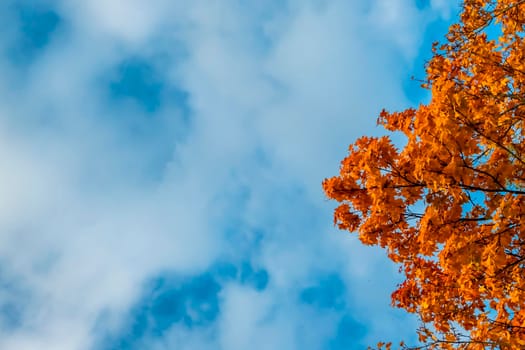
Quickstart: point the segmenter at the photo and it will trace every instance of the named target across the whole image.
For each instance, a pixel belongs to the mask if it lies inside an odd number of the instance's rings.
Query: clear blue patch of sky
[[[27,64],[33,62],[44,49],[52,40],[62,21],[61,17],[54,9],[39,2],[18,2],[9,7],[8,14],[13,17],[13,22],[18,28],[15,39],[11,44],[9,55],[14,64]]]
[[[326,349],[335,350],[354,350],[367,348],[371,344],[366,344],[363,342],[364,338],[368,331],[367,327],[353,318],[350,314],[345,314],[340,318],[334,337],[328,341]]]
[[[430,0],[415,0],[416,7],[420,10],[424,10],[425,9],[430,8],[431,5]]]
[[[269,275],[267,270],[263,268],[256,269],[248,262],[244,262],[241,266],[239,279],[240,279],[241,284],[250,286],[256,290],[260,291],[264,290],[267,286],[269,281]]]
[[[95,348],[105,350],[122,350],[141,349],[144,340],[151,338],[160,338],[173,327],[183,327],[187,329],[191,329],[211,326],[219,315],[220,309],[219,293],[225,283],[236,282],[259,291],[263,290],[267,287],[269,280],[269,275],[266,270],[255,266],[247,261],[236,264],[229,262],[221,262],[214,265],[206,272],[195,276],[183,277],[167,273],[152,280],[145,287],[142,296],[131,309],[127,324],[115,334],[104,334],[104,315],[101,315],[100,321],[97,327],[101,329],[102,339],[96,344]]]
[[[217,318],[219,311],[219,299],[218,294],[221,288],[217,279],[211,273],[206,273],[187,280],[181,280],[167,276],[160,277],[152,281],[148,286],[141,300],[133,307],[129,317],[129,321],[124,328],[116,335],[109,335],[95,348],[116,350],[140,349],[143,340],[153,337],[162,337],[172,326],[180,326],[188,328],[204,327],[212,323]]]
[[[140,108],[147,112],[152,113],[156,112],[167,99],[176,104],[180,108],[182,115],[188,115],[190,111],[189,104],[189,93],[173,85],[168,85],[153,62],[147,59],[139,57],[129,57],[119,62],[110,75],[110,80],[108,85],[110,97],[117,102],[130,101]]]
[[[109,83],[109,90],[111,98],[118,100],[131,100],[146,111],[153,112],[159,108],[161,103],[161,95],[164,88],[164,81],[158,76],[154,66],[147,61],[139,58],[132,57],[124,60],[117,65]]]
[[[403,87],[405,94],[408,98],[410,103],[414,106],[427,102],[430,96],[429,91],[421,87],[422,81],[424,81],[426,77],[426,63],[432,58],[432,43],[437,41],[442,42],[446,41],[445,36],[448,31],[448,27],[452,23],[452,19],[448,20],[439,19],[430,22],[426,28],[423,35],[423,42],[413,63],[412,69],[406,72],[405,78],[403,81]],[[429,1],[419,0],[415,2],[421,10],[429,6]]]
[[[218,262],[211,268],[210,273],[221,283],[234,281],[242,285],[250,287],[258,291],[261,291],[267,288],[270,278],[268,271],[264,268],[248,260],[242,260],[238,262]]]
[[[221,288],[217,280],[210,274],[204,274],[191,279],[177,288],[172,289],[169,281],[161,280],[160,284],[153,292],[153,296],[151,301],[146,308],[148,308],[151,329],[155,333],[161,334],[170,326],[175,323],[180,322],[185,326],[190,328],[198,326],[204,326],[214,321],[217,316],[219,311],[218,298],[218,293]],[[140,314],[139,319],[144,316]]]
[[[342,279],[337,274],[328,274],[330,275],[321,276],[314,285],[309,286],[300,291],[299,298],[302,303],[310,305],[319,309],[325,309],[342,310],[346,305],[345,296],[346,288]]]

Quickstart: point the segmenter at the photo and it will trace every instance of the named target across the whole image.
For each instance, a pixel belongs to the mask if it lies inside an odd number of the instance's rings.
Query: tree
[[[445,43],[433,45],[433,56],[426,66],[426,78],[422,85],[432,93],[430,103],[400,112],[381,112],[377,122],[389,132],[387,137],[362,137],[349,147],[349,155],[342,161],[339,176],[323,180],[326,195],[340,203],[334,213],[334,219],[339,228],[358,233],[360,241],[367,245],[378,245],[386,250],[389,258],[399,265],[405,278],[392,295],[392,304],[418,315],[422,323],[418,331],[421,345],[414,347],[420,349],[516,349],[525,348],[525,77],[525,0],[464,0],[459,21],[451,26]],[[395,147],[392,135],[403,135],[402,147]]]

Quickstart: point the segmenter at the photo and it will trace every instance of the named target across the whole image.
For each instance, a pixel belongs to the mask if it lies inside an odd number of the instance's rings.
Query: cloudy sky
[[[352,235],[334,229],[331,212],[335,205],[324,198],[321,187],[323,178],[335,175],[349,143],[362,134],[381,134],[374,121],[382,107],[397,110],[424,102],[428,97],[410,77],[424,78],[423,64],[430,54],[431,41],[441,39],[457,11],[452,1],[436,0],[59,0],[1,0],[0,13],[0,349],[107,350],[147,349],[164,350],[362,349],[381,340],[414,340],[415,319],[389,306],[390,294],[398,282],[397,267],[388,262],[382,251],[361,246]]]

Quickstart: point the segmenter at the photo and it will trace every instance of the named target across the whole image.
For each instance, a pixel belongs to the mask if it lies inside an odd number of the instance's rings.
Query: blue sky
[[[326,201],[321,188],[323,178],[334,175],[349,143],[362,134],[381,134],[374,122],[381,108],[400,109],[426,101],[428,97],[410,77],[422,78],[431,42],[441,38],[457,10],[450,1],[375,0],[367,1],[317,0],[224,1],[120,0],[5,0],[0,2],[0,197],[0,348],[69,350],[194,349],[361,349],[380,340],[414,340],[415,318],[389,306],[390,295],[399,279],[396,267],[377,249],[362,247],[352,235],[333,228],[331,212],[336,204]]]

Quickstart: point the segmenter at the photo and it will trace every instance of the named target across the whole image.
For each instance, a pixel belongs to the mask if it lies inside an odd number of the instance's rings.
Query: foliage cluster
[[[445,42],[433,45],[433,57],[427,64],[424,85],[432,93],[430,102],[417,108],[393,113],[382,111],[377,123],[390,132],[404,134],[407,143],[400,149],[396,148],[390,137],[362,137],[349,147],[349,154],[342,162],[339,175],[325,180],[323,184],[326,195],[340,203],[335,212],[335,223],[342,229],[357,232],[362,243],[385,248],[390,259],[400,264],[405,280],[392,295],[392,304],[419,316],[422,325],[418,332],[422,349],[525,349],[525,80],[525,0],[464,0],[459,22],[451,26]]]

